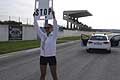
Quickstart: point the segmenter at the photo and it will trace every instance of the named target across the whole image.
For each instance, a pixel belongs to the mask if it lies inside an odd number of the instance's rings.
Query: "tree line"
[[[0,24],[5,25],[14,24],[12,25],[17,24],[22,24],[22,22],[10,21],[0,21]]]

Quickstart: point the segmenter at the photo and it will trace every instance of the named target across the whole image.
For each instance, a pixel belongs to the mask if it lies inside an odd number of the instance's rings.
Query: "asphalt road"
[[[77,43],[61,46],[62,47],[57,47],[57,54],[58,68],[58,72],[59,80],[120,80],[120,48],[112,48],[112,53],[110,54],[105,54],[105,52],[101,51],[95,51],[92,53],[90,53],[90,54],[85,51],[85,48],[81,47],[80,46],[78,42],[75,42]],[[32,52],[28,52],[22,53],[26,55],[15,56],[11,57],[13,56],[2,58],[0,58],[0,80],[39,80],[40,75],[39,64],[39,50],[37,50]],[[52,76],[51,78],[49,67],[48,66],[46,80],[52,80]]]

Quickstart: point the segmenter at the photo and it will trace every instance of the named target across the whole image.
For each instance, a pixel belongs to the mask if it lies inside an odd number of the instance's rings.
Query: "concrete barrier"
[[[30,26],[26,25],[22,25],[22,40],[36,40],[37,38],[36,31],[34,27],[29,25]],[[87,34],[88,35],[89,34],[90,35],[94,32],[80,31],[75,30],[77,31],[73,30],[75,31],[71,30],[66,30],[62,31],[59,31],[58,36],[59,38],[63,37],[76,36],[80,36],[82,34]],[[0,41],[8,41],[9,39],[9,29],[8,25],[0,25]],[[103,32],[102,31],[102,33],[103,33]]]
[[[8,25],[0,25],[0,41],[8,41],[8,36],[9,38],[8,31]]]
[[[22,40],[36,40],[37,39],[37,35],[35,34],[37,34],[34,27],[27,26],[23,26],[23,33]]]

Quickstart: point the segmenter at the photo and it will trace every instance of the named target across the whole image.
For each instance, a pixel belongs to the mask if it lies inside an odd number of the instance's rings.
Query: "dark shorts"
[[[46,64],[52,65],[56,65],[57,64],[56,57],[54,56],[48,57],[40,56],[40,65],[48,65]]]

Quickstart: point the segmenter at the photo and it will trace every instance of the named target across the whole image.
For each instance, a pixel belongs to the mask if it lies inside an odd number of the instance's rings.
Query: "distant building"
[[[86,10],[73,10],[71,11],[64,11],[63,14],[63,19],[67,21],[67,28],[65,29],[72,30],[85,30],[83,31],[87,30],[86,31],[92,28],[90,27],[85,24],[83,24],[83,23],[78,21],[78,18],[90,16],[92,16],[92,14]]]

